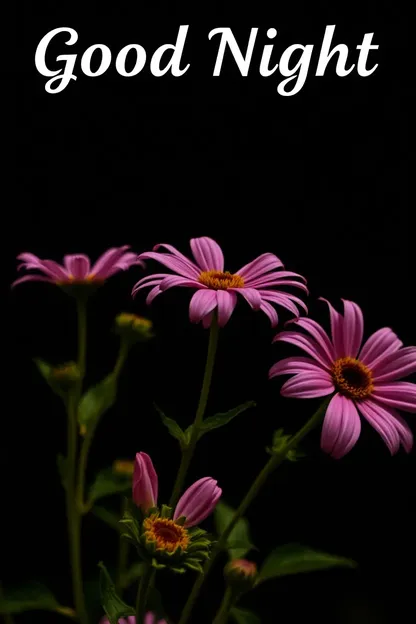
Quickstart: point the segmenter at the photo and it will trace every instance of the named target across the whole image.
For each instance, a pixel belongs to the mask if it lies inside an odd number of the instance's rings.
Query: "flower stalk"
[[[148,565],[144,573],[139,582],[138,589],[136,604],[136,624],[144,624],[146,611],[146,606],[149,592],[156,570],[149,565]]]

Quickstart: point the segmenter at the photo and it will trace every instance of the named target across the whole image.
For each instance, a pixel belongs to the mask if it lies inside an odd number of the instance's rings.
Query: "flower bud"
[[[156,507],[157,503],[158,489],[158,478],[150,457],[145,452],[141,452],[136,454],[133,479],[133,489],[132,494],[134,503],[146,513],[152,508]]]
[[[223,491],[217,485],[217,481],[208,476],[197,481],[187,489],[179,500],[174,513],[174,520],[184,517],[186,518],[185,525],[188,527],[197,525],[212,513]]]
[[[81,373],[76,363],[74,362],[69,362],[51,369],[49,378],[50,384],[60,391],[67,391],[73,388],[81,379]]]
[[[239,593],[252,589],[255,584],[257,577],[257,567],[255,563],[244,559],[236,559],[227,564],[224,569],[224,575],[227,582],[232,589]]]
[[[133,344],[136,342],[148,340],[153,337],[152,329],[153,325],[149,319],[130,313],[120,313],[115,320],[117,334],[126,339],[129,343]]]
[[[124,460],[118,459],[113,462],[112,469],[115,474],[129,476],[134,474],[135,464],[133,461],[128,460]]]

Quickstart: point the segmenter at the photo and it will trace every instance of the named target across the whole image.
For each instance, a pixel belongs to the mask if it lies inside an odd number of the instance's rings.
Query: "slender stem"
[[[182,457],[176,480],[170,502],[171,507],[175,506],[181,493],[188,469],[193,456],[198,439],[208,399],[218,342],[219,332],[219,328],[216,314],[214,315],[211,325],[206,363],[202,387],[198,407],[193,425],[190,439],[188,444],[182,452]]]
[[[229,587],[226,588],[222,602],[213,622],[213,624],[224,624],[227,622],[229,613],[234,601],[234,595],[232,589]]]
[[[270,474],[283,462],[288,452],[293,448],[312,430],[321,422],[330,399],[325,399],[314,414],[300,430],[288,440],[286,444],[280,452],[273,455],[271,457],[260,472],[235,512],[233,518],[220,536],[212,552],[210,559],[206,561],[204,568],[204,574],[199,575],[196,580],[186,603],[178,624],[186,624],[188,621],[202,585],[213,565],[218,555],[224,547],[231,532],[239,520],[243,515],[260,490]]]
[[[121,534],[119,537],[119,551],[118,558],[117,575],[116,588],[119,596],[122,597],[123,589],[123,575],[125,574],[128,564],[129,546],[129,542]],[[125,512],[127,508],[127,501],[123,497],[123,501],[121,507],[121,517],[123,517]]]
[[[156,570],[149,565],[148,565],[146,570],[144,574],[141,578],[139,584],[136,603],[136,624],[144,624],[144,620],[146,612],[146,607],[149,590],[151,584]]]
[[[78,366],[80,370],[82,378],[85,374],[86,362],[86,348],[87,342],[86,338],[87,330],[87,311],[86,300],[81,297],[76,298],[77,309],[78,331],[78,350],[77,354],[78,360]],[[79,392],[81,393],[82,388],[80,384]]]

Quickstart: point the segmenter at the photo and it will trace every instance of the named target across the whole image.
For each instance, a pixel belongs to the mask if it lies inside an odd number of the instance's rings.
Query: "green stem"
[[[119,551],[118,558],[117,575],[116,588],[119,596],[122,597],[123,589],[123,576],[125,573],[128,565],[129,543],[127,539],[120,535],[119,540]],[[127,501],[123,499],[121,510],[121,517],[123,517],[125,512],[127,508]]]
[[[175,507],[181,493],[188,469],[193,456],[198,439],[208,399],[218,342],[219,332],[219,328],[216,314],[214,314],[210,329],[208,349],[203,382],[198,406],[194,422],[192,428],[190,440],[186,447],[182,452],[181,461],[176,480],[169,505]]]
[[[149,565],[148,565],[144,574],[141,578],[139,584],[136,603],[136,624],[144,624],[144,620],[146,612],[146,607],[149,590],[151,584],[156,570]]]
[[[194,584],[185,606],[178,624],[186,624],[188,621],[202,585],[213,565],[217,557],[224,547],[231,532],[239,520],[243,515],[260,490],[270,474],[283,462],[288,452],[293,448],[312,430],[320,423],[324,415],[330,398],[325,400],[314,414],[300,430],[293,436],[289,439],[284,447],[279,453],[272,455],[268,461],[260,472],[237,509],[232,519],[219,538],[212,552],[210,559],[205,562],[204,569],[204,574],[199,575]]]
[[[225,592],[222,602],[213,622],[213,624],[225,624],[228,620],[229,612],[233,604],[234,600],[234,595],[232,590],[229,586]]]
[[[86,338],[87,330],[87,309],[86,300],[81,297],[76,298],[77,309],[78,331],[78,350],[77,354],[78,360],[78,365],[82,378],[85,374],[86,362],[86,350],[87,342]],[[79,393],[82,391],[82,384],[80,384]]]

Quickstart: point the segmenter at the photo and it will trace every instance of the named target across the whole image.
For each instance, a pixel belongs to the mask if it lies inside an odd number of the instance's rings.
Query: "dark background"
[[[5,285],[7,316],[5,324],[7,382],[3,390],[1,453],[3,484],[1,574],[6,588],[32,579],[45,581],[63,604],[71,604],[62,493],[56,470],[56,455],[65,449],[65,418],[59,401],[51,395],[30,359],[37,356],[56,363],[74,358],[75,317],[72,302],[54,286],[26,283],[10,293],[9,284],[15,277],[15,255],[24,250],[59,261],[65,253],[87,252],[93,260],[109,246],[129,244],[139,253],[159,242],[169,242],[187,254],[189,238],[208,234],[223,246],[227,269],[233,271],[265,251],[276,253],[288,268],[308,277],[310,316],[325,324],[328,313],[316,299],[323,295],[338,305],[341,296],[360,303],[366,317],[366,335],[382,326],[391,326],[406,344],[414,344],[414,239],[410,218],[409,67],[410,20],[402,3],[352,3],[299,2],[291,6],[257,2],[254,7],[205,5],[198,11],[159,2],[150,7],[122,1],[110,9],[94,1],[77,9],[72,3],[19,4],[12,70],[6,76],[16,94],[5,136],[10,142],[11,194],[7,209],[9,226],[3,232],[6,257]],[[359,570],[318,573],[267,584],[245,600],[267,622],[397,622],[414,613],[414,560],[416,553],[414,502],[415,454],[391,457],[378,435],[363,422],[363,433],[354,451],[338,462],[320,453],[318,432],[305,441],[306,460],[281,467],[248,512],[258,562],[276,544],[297,541],[358,560]],[[190,293],[185,289],[167,292],[146,309],[143,292],[133,303],[129,292],[142,273],[138,268],[113,278],[96,296],[89,310],[88,384],[96,382],[111,369],[118,349],[111,322],[121,309],[151,316],[157,338],[133,352],[122,376],[118,405],[102,419],[90,460],[90,477],[118,457],[132,458],[139,449],[151,454],[160,476],[161,498],[168,498],[180,457],[175,441],[168,436],[152,406],[153,399],[184,427],[193,420],[203,371],[207,333],[187,320]],[[223,411],[252,398],[259,406],[202,440],[188,481],[209,474],[218,479],[228,502],[236,506],[266,458],[265,450],[276,427],[296,430],[312,412],[317,403],[280,398],[281,380],[267,381],[269,365],[295,350],[271,344],[273,333],[266,317],[241,302],[222,334],[208,413]],[[79,53],[94,43],[106,43],[114,53],[129,43],[142,43],[150,55],[159,45],[175,41],[179,24],[191,24],[183,58],[192,68],[181,78],[155,78],[146,71],[131,79],[122,79],[112,68],[99,78],[86,78],[76,63],[77,78],[60,94],[48,95],[33,63],[37,44],[49,30],[65,25],[77,29],[80,41],[71,49],[61,44],[51,48],[50,66],[58,53]],[[291,43],[316,44],[307,82],[299,94],[285,98],[277,95],[278,73],[266,79],[258,76],[258,64],[268,27],[277,27],[276,60]],[[377,70],[370,78],[336,76],[334,60],[322,79],[313,75],[326,24],[336,24],[335,43],[347,43],[353,55],[365,32],[375,32]],[[217,26],[230,26],[242,48],[252,26],[260,29],[249,76],[243,79],[229,57],[221,77],[211,77],[218,43],[208,42],[207,33]],[[95,578],[99,559],[111,563],[116,554],[116,537],[95,517],[85,518],[84,556],[89,578]],[[161,578],[167,605],[176,617],[192,581],[188,578]],[[210,622],[223,590],[220,574],[211,578],[194,621]],[[17,622],[56,622],[58,615],[29,613]]]

